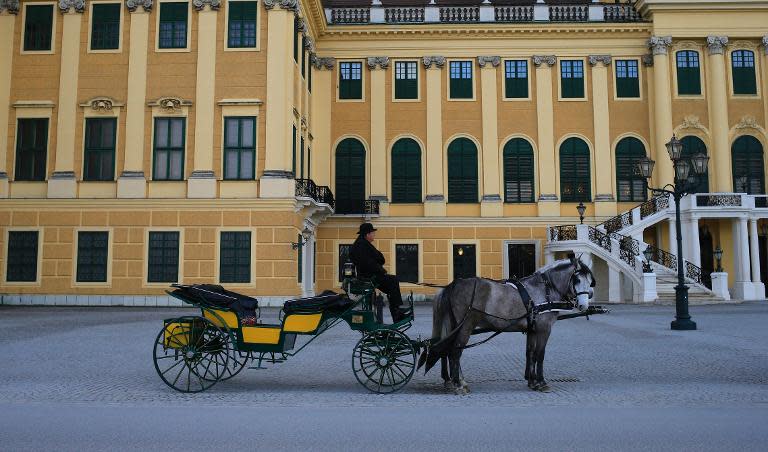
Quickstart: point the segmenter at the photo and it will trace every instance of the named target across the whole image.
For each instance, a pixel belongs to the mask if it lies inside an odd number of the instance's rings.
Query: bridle
[[[574,296],[570,300],[576,299],[580,295],[590,295],[590,290],[576,291],[576,286],[579,281],[578,275],[587,275],[591,278],[590,288],[595,288],[596,282],[594,276],[591,270],[578,260],[576,260],[574,265],[575,267],[574,271],[571,276],[570,281],[571,281],[570,290],[574,292]]]

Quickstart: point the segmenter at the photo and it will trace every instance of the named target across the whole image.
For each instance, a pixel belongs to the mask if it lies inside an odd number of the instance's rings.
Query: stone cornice
[[[296,12],[298,11],[298,0],[262,0],[263,3],[266,9],[270,10],[277,6],[282,9],[284,9]]]
[[[351,36],[376,38],[396,36],[408,39],[414,36],[449,36],[453,39],[458,35],[472,39],[481,39],[490,36],[507,36],[534,35],[538,38],[549,35],[596,34],[603,35],[613,33],[619,33],[624,37],[629,33],[639,33],[643,39],[652,33],[652,24],[644,23],[602,23],[598,24],[588,23],[554,23],[547,27],[537,26],[529,24],[507,24],[503,23],[491,24],[441,24],[431,25],[403,25],[396,27],[384,25],[332,25],[325,29],[319,31],[321,36],[340,39],[346,39]]]
[[[135,12],[138,8],[138,7],[142,7],[145,12],[151,11],[153,4],[153,0],[126,0],[125,4],[127,9],[131,12]]]
[[[210,6],[211,10],[215,11],[219,10],[221,4],[221,0],[193,0],[192,3],[194,8],[198,11],[203,11],[206,5]]]
[[[444,67],[446,60],[444,56],[425,56],[421,59],[423,64],[426,69],[430,69],[432,67],[433,63],[437,69],[441,69]]]
[[[478,64],[481,68],[486,66],[486,64],[490,63],[494,69],[500,65],[501,60],[500,56],[478,56],[477,59]]]
[[[85,102],[79,104],[80,107],[85,108],[89,108],[94,111],[104,113],[112,111],[115,108],[119,108],[124,106],[124,104],[113,99],[108,97],[97,97],[89,100]]]
[[[611,55],[591,55],[588,57],[588,61],[590,65],[595,66],[599,63],[601,63],[605,66],[609,66],[611,64],[612,60],[612,59]]]
[[[330,70],[332,70],[335,64],[335,59],[332,57],[319,57],[315,56],[311,58],[311,64],[316,68],[314,69],[320,70],[324,68]]]
[[[549,66],[554,66],[557,60],[556,56],[552,55],[533,55],[532,60],[533,64],[538,67],[545,63]]]
[[[20,4],[19,0],[0,0],[0,13],[5,10],[12,14],[16,14],[19,12]]]
[[[149,101],[147,105],[151,107],[158,107],[168,113],[174,113],[181,112],[183,107],[187,107],[192,105],[192,101],[183,99],[176,97],[172,97],[168,96],[166,97],[162,97],[158,99],[153,101]]]
[[[389,65],[389,57],[385,56],[377,56],[373,57],[367,57],[367,65],[370,70],[374,70],[378,68],[386,70]]]
[[[723,54],[728,43],[730,39],[726,36],[707,36],[707,45],[710,55]]]
[[[58,4],[59,10],[63,13],[67,13],[73,10],[77,13],[84,13],[85,9],[85,0],[59,0]]]

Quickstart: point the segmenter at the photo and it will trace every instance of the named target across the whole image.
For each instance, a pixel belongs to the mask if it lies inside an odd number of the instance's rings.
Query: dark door
[[[511,279],[519,279],[534,273],[536,271],[535,252],[535,244],[508,244],[507,255],[508,253],[508,273],[507,277]]]
[[[763,236],[758,237],[761,278],[761,281],[768,287],[768,255],[766,247],[768,246],[768,236]]]
[[[336,214],[364,213],[365,188],[365,151],[363,146],[357,139],[347,138],[338,145],[336,153],[335,195],[336,199]]]
[[[453,247],[453,275],[454,279],[463,278],[468,278],[476,276],[476,245],[456,244]]]
[[[714,270],[713,242],[712,237],[707,227],[699,230],[700,251],[702,274],[702,281],[706,287],[711,289],[712,285],[711,278],[711,274]]]

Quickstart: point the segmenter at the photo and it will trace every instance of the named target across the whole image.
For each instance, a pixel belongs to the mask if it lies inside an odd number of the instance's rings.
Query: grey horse
[[[460,364],[461,355],[473,333],[486,332],[527,332],[525,377],[531,389],[548,393],[550,389],[543,375],[543,363],[546,345],[553,325],[558,317],[558,311],[544,311],[535,315],[532,331],[528,331],[530,322],[529,311],[519,289],[511,284],[479,278],[456,279],[436,296],[433,305],[433,338],[420,357],[419,367],[426,364],[425,373],[441,359],[442,376],[447,387],[462,395],[470,391],[463,377]],[[535,273],[518,281],[528,293],[533,304],[542,309],[545,303],[575,300],[576,309],[580,311],[586,310],[593,295],[595,281],[591,270],[578,259],[572,256],[568,259],[555,262],[540,269]]]

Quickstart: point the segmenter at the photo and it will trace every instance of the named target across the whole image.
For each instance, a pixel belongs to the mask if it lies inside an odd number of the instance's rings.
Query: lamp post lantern
[[[721,263],[723,252],[723,251],[719,244],[714,251],[713,253],[715,258],[717,262],[717,267],[715,271],[718,272],[722,272],[723,270],[721,264]]]
[[[653,258],[654,251],[653,250],[649,244],[643,252],[643,254],[645,258],[645,260],[643,264],[643,273],[653,273],[653,270],[650,263]]]
[[[699,154],[689,157],[683,157],[683,149],[682,142],[673,135],[672,139],[665,145],[673,165],[675,176],[673,184],[668,184],[660,188],[653,188],[648,185],[654,166],[655,162],[647,157],[640,158],[637,163],[637,172],[646,179],[646,186],[654,195],[665,194],[671,195],[675,202],[677,251],[677,284],[675,288],[676,294],[676,312],[675,319],[671,323],[671,330],[695,330],[697,326],[691,319],[688,308],[688,288],[685,284],[685,269],[683,255],[680,200],[688,194],[697,186],[698,178],[707,171],[709,157],[703,154]]]
[[[582,203],[584,202],[580,202],[576,208],[578,212],[580,220],[580,224],[583,224],[584,215],[586,210],[586,206]]]

